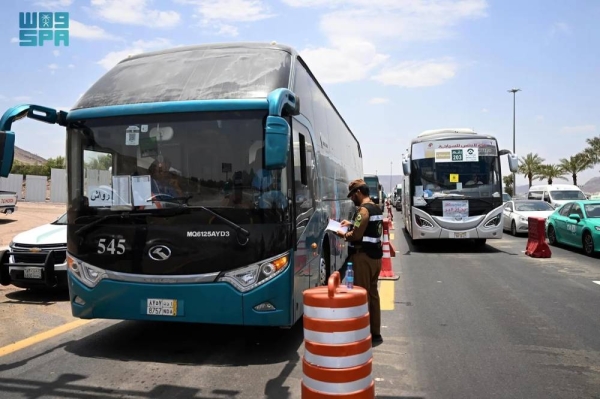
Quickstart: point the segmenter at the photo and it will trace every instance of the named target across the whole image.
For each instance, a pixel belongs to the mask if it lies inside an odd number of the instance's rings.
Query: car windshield
[[[600,218],[600,201],[599,203],[585,204],[584,206],[585,212],[588,218]]]
[[[66,225],[67,223],[67,215],[66,213],[61,216],[55,221],[51,224],[60,225]]]
[[[516,211],[528,212],[545,211],[553,211],[554,209],[553,207],[544,201],[528,201],[526,202],[515,202]]]
[[[564,200],[585,200],[586,198],[582,191],[575,190],[557,190],[553,191],[550,191],[551,196],[553,200],[563,201]]]

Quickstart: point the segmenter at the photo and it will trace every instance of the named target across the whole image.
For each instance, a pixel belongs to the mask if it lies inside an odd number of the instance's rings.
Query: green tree
[[[592,166],[600,163],[600,136],[596,137],[585,139],[588,146],[582,153],[583,155]]]
[[[589,158],[585,154],[581,153],[570,157],[571,158],[564,158],[560,159],[559,167],[566,173],[571,174],[574,185],[577,185],[577,177],[579,173],[591,167],[592,164]]]
[[[541,166],[546,159],[542,158],[537,154],[529,153],[525,157],[521,157],[520,162],[519,168],[519,172],[525,176],[528,180],[530,188],[532,185],[533,179],[538,177]]]
[[[503,176],[504,188],[505,192],[511,196],[512,197],[514,196],[513,179],[513,175],[511,174],[509,175]]]
[[[567,180],[564,176],[566,173],[560,166],[552,164],[544,164],[546,165],[541,165],[536,177],[540,180],[547,180],[548,184],[552,185],[554,179],[558,179]]]
[[[105,155],[99,155],[95,158],[90,159],[89,161],[85,162],[85,169],[102,170],[108,170],[112,165],[112,154],[107,154]]]

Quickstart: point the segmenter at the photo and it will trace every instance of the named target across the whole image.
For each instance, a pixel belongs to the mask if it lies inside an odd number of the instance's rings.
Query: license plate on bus
[[[42,270],[39,268],[28,268],[24,269],[24,277],[27,279],[41,279],[42,277]]]
[[[453,238],[462,239],[470,238],[469,237],[469,233],[467,232],[454,232]]]
[[[169,299],[147,299],[147,315],[168,316],[177,316],[177,300]]]

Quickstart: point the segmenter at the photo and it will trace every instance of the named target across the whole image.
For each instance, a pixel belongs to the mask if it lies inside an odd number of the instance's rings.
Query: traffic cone
[[[391,256],[390,244],[389,239],[389,219],[385,218],[383,221],[383,243],[382,241],[383,250],[382,267],[379,276],[379,280],[398,280],[399,276],[394,274],[392,267]]]

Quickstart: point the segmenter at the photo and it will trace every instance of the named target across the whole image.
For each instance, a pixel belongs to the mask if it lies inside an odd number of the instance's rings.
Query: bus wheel
[[[325,258],[321,256],[320,260],[319,269],[319,286],[323,286],[327,285],[329,275],[328,270],[328,266]]]

